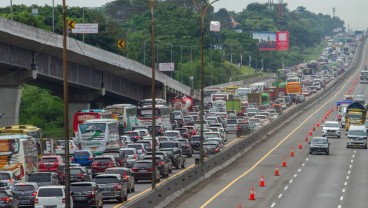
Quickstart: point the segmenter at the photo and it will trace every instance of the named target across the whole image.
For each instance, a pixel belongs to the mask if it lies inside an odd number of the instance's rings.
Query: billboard
[[[276,32],[253,32],[253,39],[258,39],[258,46],[259,50],[264,51],[281,50],[288,50],[289,48],[289,35],[288,31],[280,31]]]
[[[174,63],[159,63],[159,71],[164,72],[170,71],[174,71],[175,67],[174,69]]]

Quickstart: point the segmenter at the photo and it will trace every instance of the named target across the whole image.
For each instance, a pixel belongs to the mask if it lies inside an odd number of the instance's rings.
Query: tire
[[[169,168],[169,173],[172,173],[172,165],[170,169]]]
[[[117,197],[116,200],[120,203],[124,202],[123,201],[123,197]]]
[[[127,191],[129,193],[131,193],[131,188],[128,182],[128,186]]]
[[[128,199],[128,195],[127,193],[124,197],[124,201],[127,201]]]
[[[363,148],[367,149],[367,145]]]
[[[181,166],[182,169],[186,168],[185,167],[185,161],[184,161]]]
[[[336,137],[339,138],[341,138],[341,136]]]
[[[326,155],[329,155],[329,151],[330,150],[326,151]]]
[[[310,151],[309,154],[312,155],[314,153]]]

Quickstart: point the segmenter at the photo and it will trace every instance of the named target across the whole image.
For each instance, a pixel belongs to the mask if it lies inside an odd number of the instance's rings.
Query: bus
[[[152,105],[152,99],[145,99],[143,100],[138,103],[139,107],[150,106]],[[164,99],[159,98],[155,98],[155,101],[156,105],[163,105],[167,106],[167,101]]]
[[[34,138],[36,141],[38,148],[39,152],[39,156],[41,155],[42,149],[41,141],[42,137],[42,133],[41,128],[31,125],[14,125],[12,126],[8,126],[0,128],[0,135],[19,134],[23,134],[28,135]]]
[[[85,122],[86,121],[92,119],[113,119],[111,111],[109,111],[101,109],[87,109],[85,110],[81,110],[73,114],[73,129],[74,135],[76,135],[78,131],[78,125]]]
[[[211,95],[211,101],[213,106],[219,108],[226,107],[226,101],[229,100],[233,100],[234,98],[233,94],[227,93],[215,93]]]
[[[38,170],[38,146],[35,139],[31,136],[23,134],[10,134],[8,135],[0,135],[0,169],[13,172],[18,182],[22,181],[23,182],[27,181],[27,174],[39,171]]]
[[[239,87],[240,86],[229,86],[224,88],[224,92],[233,94],[234,95],[235,95],[237,90]]]
[[[114,118],[120,122],[120,126],[122,130],[123,131],[119,133],[121,134],[125,133],[123,132],[131,131],[138,123],[136,111],[137,111],[137,106],[130,104],[115,104],[107,106],[104,109],[108,111],[112,112]]]
[[[165,131],[166,130],[172,130],[172,126],[170,121],[171,117],[171,111],[169,107],[164,105],[156,105],[155,116],[156,121],[156,125],[162,125]],[[152,125],[152,106],[146,106],[137,109],[138,125],[139,126],[148,126]]]
[[[77,138],[79,143],[82,150],[91,150],[95,155],[100,155],[106,150],[106,146],[108,145],[110,140],[115,140],[120,138],[119,131],[119,122],[114,119],[90,119],[78,125],[78,131]]]

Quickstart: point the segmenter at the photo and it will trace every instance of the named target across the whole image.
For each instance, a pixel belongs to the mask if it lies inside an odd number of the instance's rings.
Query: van
[[[364,125],[350,125],[348,132],[346,134],[348,138],[347,143],[347,148],[354,147],[362,147],[366,149],[367,149],[367,130]]]

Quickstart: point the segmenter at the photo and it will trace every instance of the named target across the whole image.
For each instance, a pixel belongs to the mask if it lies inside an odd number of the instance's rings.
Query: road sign
[[[72,29],[75,28],[75,21],[73,20],[68,20],[67,23],[68,29]]]
[[[174,63],[159,63],[159,71],[163,72],[166,71],[174,71]]]
[[[93,34],[98,33],[98,24],[96,23],[90,23],[84,24],[76,23],[74,28],[72,29],[72,33],[78,33],[89,34]]]
[[[125,48],[125,40],[118,40],[118,48]]]

